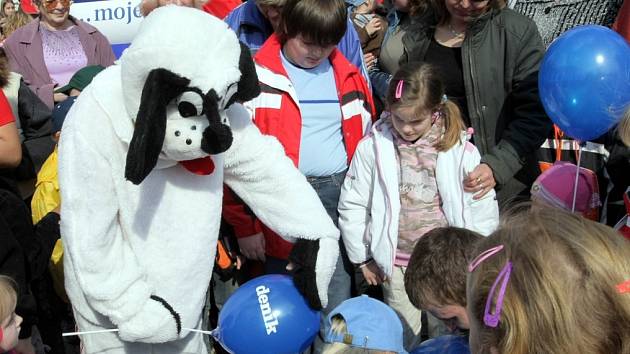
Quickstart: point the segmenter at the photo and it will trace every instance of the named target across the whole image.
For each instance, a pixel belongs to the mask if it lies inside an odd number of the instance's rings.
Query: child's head
[[[578,172],[577,166],[567,162],[558,161],[552,166],[546,170],[536,179],[531,188],[532,199],[534,207],[540,207],[545,206],[559,208],[571,212],[573,209],[573,202],[576,172]],[[578,175],[577,190],[575,197],[575,212],[594,221],[599,220],[599,208],[600,204],[599,191],[597,176],[593,171],[580,167]]]
[[[375,7],[376,1],[374,0],[345,0],[346,4],[348,4],[348,11],[352,13],[367,14],[373,12]]]
[[[347,25],[347,14],[344,0],[287,0],[282,13],[280,26],[277,32],[283,45],[283,54],[294,64],[303,68],[313,68],[319,65],[328,58],[345,33]]]
[[[56,104],[53,109],[51,115],[52,129],[52,133],[54,140],[58,141],[61,131],[64,122],[68,112],[75,102],[77,97],[76,96],[72,96],[61,102]]]
[[[435,228],[427,233],[416,243],[405,274],[405,288],[410,301],[415,307],[429,312],[438,319],[442,320],[451,331],[469,328],[468,319],[466,312],[466,271],[468,263],[475,251],[475,243],[483,238],[480,234],[466,229],[454,227]]]
[[[255,2],[262,15],[268,20],[272,27],[274,31],[278,30],[280,22],[282,10],[287,0],[255,0]]]
[[[408,141],[414,141],[426,134],[437,119],[442,119],[445,129],[442,139],[435,146],[440,151],[444,151],[455,145],[459,140],[462,132],[465,128],[460,111],[456,104],[446,98],[444,86],[436,70],[429,64],[415,62],[403,65],[393,76],[390,82],[386,96],[386,105],[391,114],[393,127],[402,138]]]
[[[0,275],[0,352],[5,352],[11,350],[17,345],[20,328],[22,322],[22,318],[15,314],[15,310],[17,302],[17,285],[12,279],[4,275]]]
[[[477,244],[476,251],[478,255],[470,264],[467,285],[468,312],[470,323],[471,353],[553,353],[557,354],[588,353],[596,354],[615,353],[630,353],[630,293],[624,293],[619,285],[630,278],[630,242],[608,227],[557,209],[539,209],[533,208],[505,220],[497,231]]]
[[[327,344],[323,348],[322,354],[393,354],[406,353],[403,347],[403,332],[402,325],[398,316],[390,307],[379,301],[364,295],[346,300],[330,312],[326,319],[324,340]]]

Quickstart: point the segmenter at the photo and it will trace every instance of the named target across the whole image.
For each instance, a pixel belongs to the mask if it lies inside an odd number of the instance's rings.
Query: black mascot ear
[[[204,130],[201,143],[201,149],[205,152],[212,155],[218,154],[226,151],[231,146],[233,139],[231,129],[227,125],[222,123],[218,104],[219,98],[214,90],[210,90],[204,99],[204,110],[209,123],[208,127]]]
[[[256,68],[249,49],[245,44],[239,41],[241,49],[239,61],[239,69],[241,73],[240,79],[237,85],[237,91],[227,103],[226,108],[235,102],[247,102],[258,96],[261,92],[258,78],[256,72]]]
[[[164,141],[166,126],[166,110],[168,104],[185,90],[190,80],[162,68],[151,70],[146,80],[142,91],[140,105],[135,124],[134,132],[126,158],[125,175],[126,179],[137,185],[141,183],[156,165]]]

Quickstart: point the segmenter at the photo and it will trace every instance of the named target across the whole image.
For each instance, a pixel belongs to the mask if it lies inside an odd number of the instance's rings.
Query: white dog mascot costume
[[[223,183],[228,184],[264,222],[287,239],[317,252],[312,261],[305,260],[296,276],[296,285],[309,297],[308,291],[325,306],[327,290],[337,259],[339,233],[313,190],[285,154],[276,138],[261,135],[240,103],[254,98],[260,92],[254,66],[249,52],[223,22],[199,10],[175,6],[166,6],[153,11],[143,22],[135,40],[122,56],[120,63],[100,73],[78,99],[65,120],[60,146],[59,172],[62,196],[61,227],[65,249],[65,284],[80,331],[118,328],[118,332],[82,335],[85,353],[207,353],[202,337],[183,328],[200,328],[205,296],[212,272],[221,212]]]

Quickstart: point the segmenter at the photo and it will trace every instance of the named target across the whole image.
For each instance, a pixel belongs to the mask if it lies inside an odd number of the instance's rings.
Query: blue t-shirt
[[[295,89],[299,101],[302,123],[298,169],[305,175],[318,177],[332,175],[344,171],[347,167],[347,156],[344,143],[341,124],[342,118],[341,109],[337,92],[333,70],[329,60],[325,60],[317,67],[310,69],[305,69],[294,65],[287,60],[285,56],[281,53],[282,63]]]

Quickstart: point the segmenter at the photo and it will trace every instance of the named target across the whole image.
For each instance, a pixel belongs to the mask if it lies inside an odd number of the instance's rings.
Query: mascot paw
[[[327,300],[328,286],[331,280],[339,254],[338,240],[324,238],[319,240],[307,240],[301,239],[297,240],[289,257],[289,261],[293,264],[293,280],[296,287],[307,300],[310,306],[318,311],[327,305]]]
[[[138,313],[128,321],[119,324],[119,337],[124,341],[133,342],[156,343],[162,343],[172,341],[178,339],[181,329],[181,321],[178,313],[163,299],[153,294],[150,299]]]

